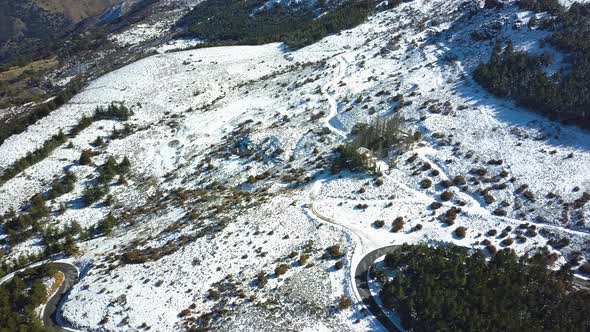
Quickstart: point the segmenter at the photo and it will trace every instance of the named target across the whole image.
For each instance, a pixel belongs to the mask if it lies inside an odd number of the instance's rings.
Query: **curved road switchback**
[[[58,311],[60,303],[72,287],[78,280],[78,271],[76,267],[67,263],[53,262],[48,264],[64,274],[64,281],[58,290],[48,301],[44,309],[42,317],[44,327],[56,329],[62,331],[72,331],[68,329],[64,329],[58,324],[57,315],[59,315],[59,311]]]
[[[369,312],[387,331],[396,332],[402,332],[389,318],[384,312],[379,304],[375,300],[370,291],[368,281],[370,267],[378,258],[395,251],[401,246],[398,245],[379,248],[370,252],[364,256],[356,267],[354,277],[354,283],[357,289],[363,303]]]
[[[358,238],[359,249],[357,252],[357,246],[353,246],[353,257],[351,261],[351,277],[354,270],[354,276],[353,289],[358,300],[361,300],[368,311],[382,326],[385,330],[393,332],[402,332],[389,318],[384,312],[382,307],[378,304],[372,295],[368,284],[369,270],[372,264],[380,257],[397,250],[401,246],[397,245],[382,246],[365,254],[366,251],[384,244],[373,240],[370,236],[350,227],[331,218],[323,215],[316,210],[314,205],[316,192],[321,188],[322,180],[312,186],[309,194],[310,202],[307,206],[309,210],[317,219],[346,229]],[[332,121],[338,114],[338,104],[336,99],[330,94],[330,88],[335,88],[338,84],[346,75],[347,63],[342,54],[338,54],[336,57],[339,63],[338,74],[321,89],[323,94],[328,101],[330,108],[330,113],[324,118],[325,126],[333,133],[342,138],[346,138],[347,134],[344,130],[337,128],[332,125]],[[384,174],[401,187],[415,194],[418,200],[430,201],[433,199],[421,192],[412,189],[391,176]],[[590,281],[575,276],[573,282],[576,287],[583,289],[590,290]],[[355,251],[362,256],[355,267]],[[503,220],[517,223],[521,221],[506,218],[502,218]],[[481,209],[472,209],[475,214],[482,214]],[[421,158],[426,158],[425,153],[421,153]],[[386,164],[383,170],[389,169]],[[548,227],[552,227],[549,225],[542,225]]]

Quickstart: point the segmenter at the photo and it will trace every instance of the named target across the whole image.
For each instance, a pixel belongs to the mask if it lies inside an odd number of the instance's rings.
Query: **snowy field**
[[[474,42],[469,33],[487,26],[501,27],[495,32],[514,41],[516,48],[536,51],[545,33],[525,31],[530,14],[513,9],[462,16],[461,1],[417,0],[374,16],[365,24],[294,52],[286,52],[282,44],[224,47],[165,53],[146,58],[99,78],[60,109],[0,145],[0,169],[4,169],[61,130],[68,131],[84,115],[112,102],[122,102],[133,110],[131,136],[109,140],[111,130],[123,124],[112,120],[99,120],[38,163],[0,187],[0,213],[22,207],[34,194],[46,192],[51,182],[69,168],[79,179],[75,190],[51,202],[54,211],[63,203],[67,211],[53,214],[48,223],[62,228],[74,220],[87,229],[112,213],[125,222],[111,235],[80,242],[80,255],[71,261],[90,269],[72,290],[63,308],[63,316],[73,327],[85,330],[126,331],[131,328],[158,331],[180,330],[206,322],[219,331],[261,331],[282,330],[313,331],[350,331],[379,330],[379,326],[362,312],[351,284],[351,271],[363,254],[385,245],[424,242],[436,245],[451,243],[484,249],[484,238],[500,249],[504,238],[485,235],[492,228],[500,233],[510,225],[509,237],[516,238],[519,225],[534,226],[538,234],[510,244],[520,255],[545,245],[552,237],[568,237],[570,244],[557,252],[562,265],[577,250],[588,260],[590,207],[574,208],[571,203],[590,190],[590,133],[558,125],[487,94],[470,79],[470,73],[480,61],[486,61],[494,44],[488,40]],[[382,160],[383,184],[376,185],[374,176],[344,172],[334,175],[329,172],[331,151],[344,141],[355,124],[370,121],[375,115],[390,116],[398,104],[391,98],[402,93],[406,105],[399,110],[411,128],[422,132],[422,139],[409,152]],[[110,155],[119,160],[127,155],[132,165],[127,185],[111,185],[113,203],[109,206],[99,203],[85,208],[79,199],[97,172],[93,165],[82,166],[77,162],[83,149],[97,151],[92,163],[102,165]],[[121,256],[134,250],[171,249],[163,257],[140,264],[126,264]],[[334,269],[335,260],[321,258],[327,247],[340,244],[345,268]],[[9,257],[41,249],[35,237],[11,249]],[[442,222],[440,218],[452,207],[462,208],[451,226]],[[350,296],[355,304],[350,309],[338,310],[337,297]],[[441,181],[450,180],[462,175],[467,183],[444,189]],[[406,223],[399,232],[390,232],[392,220],[402,216]],[[276,276],[273,269],[282,262],[290,267],[284,276]],[[260,271],[268,276],[268,284],[259,288],[255,281]],[[454,232],[459,225],[467,228],[466,238],[458,238]],[[100,135],[107,144],[99,149],[90,145]],[[440,195],[447,190],[454,194],[451,200],[442,202]],[[303,267],[296,261],[303,253],[310,256]],[[419,184],[427,177],[433,185],[425,189]],[[384,228],[374,227],[375,220],[385,220]],[[438,210],[430,207],[435,200],[443,205]],[[474,169],[486,170],[484,175],[476,175]],[[493,197],[487,203],[482,191]]]

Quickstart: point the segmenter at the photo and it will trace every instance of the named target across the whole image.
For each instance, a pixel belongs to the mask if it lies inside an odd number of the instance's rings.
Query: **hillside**
[[[124,15],[137,5],[149,1],[137,0],[84,0],[80,1],[68,0],[64,1],[58,0],[27,0],[15,2],[8,0],[1,0],[0,5],[1,20],[0,29],[0,64],[22,61],[28,59],[35,59],[48,54],[62,43],[65,36],[69,33],[80,27],[82,22],[86,20],[93,21],[92,26],[108,23]]]
[[[570,330],[585,330],[589,321],[581,314],[561,315],[572,308],[583,308],[590,268],[590,132],[554,120],[549,115],[514,101],[514,94],[496,95],[497,77],[524,77],[532,65],[513,75],[491,75],[489,87],[473,75],[483,64],[499,65],[503,57],[524,51],[529,56],[550,56],[553,61],[542,68],[544,76],[573,68],[570,54],[546,41],[548,37],[567,28],[556,14],[530,10],[513,1],[423,0],[385,4],[369,2],[365,13],[352,18],[348,2],[247,1],[224,12],[228,1],[208,0],[203,3],[171,0],[148,6],[139,19],[107,33],[99,44],[68,57],[48,79],[86,74],[87,84],[74,87],[46,112],[18,131],[10,132],[0,146],[0,211],[3,281],[31,262],[57,261],[70,267],[71,289],[57,307],[55,321],[43,306],[31,321],[40,325],[38,317],[73,331],[205,331],[360,331],[403,330],[401,325],[446,327],[432,316],[420,320],[408,313],[409,308],[428,316],[421,303],[436,302],[437,314],[465,288],[468,295],[484,293],[499,320],[512,302],[524,314],[543,315],[542,309],[523,306],[529,298],[557,309]],[[410,267],[403,277],[430,286],[441,275],[448,276],[432,297],[395,277],[399,266]],[[451,310],[453,326],[470,326],[466,309],[473,301],[467,297]],[[495,266],[506,268],[511,279],[525,272],[532,277],[508,284]],[[494,282],[506,289],[518,285],[513,297],[493,293]],[[305,21],[283,21],[279,27],[266,24],[305,13]],[[482,326],[495,326],[484,313],[473,310]],[[542,283],[541,299],[526,292]],[[536,20],[554,19],[551,29]],[[510,325],[522,317],[503,315]],[[427,253],[432,264],[414,257]],[[477,279],[490,277],[479,289]],[[468,249],[437,249],[454,245]],[[510,88],[513,81],[497,79]],[[472,271],[477,278],[461,277]]]
[[[62,15],[66,17],[74,23],[77,23],[89,17],[93,17],[102,14],[107,9],[120,2],[116,0],[85,0],[79,1],[67,0],[63,1],[47,0],[34,0],[33,3],[50,14]],[[123,2],[120,6],[126,6]]]

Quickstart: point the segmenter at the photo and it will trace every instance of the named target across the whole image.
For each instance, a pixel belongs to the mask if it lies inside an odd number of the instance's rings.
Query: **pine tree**
[[[31,216],[35,219],[39,219],[48,216],[50,211],[48,207],[46,205],[45,201],[41,195],[37,194],[31,199]]]
[[[126,155],[118,166],[118,173],[122,175],[128,173],[130,169],[131,163],[127,156]]]
[[[82,165],[87,165],[91,164],[92,160],[91,161],[92,153],[90,150],[83,150],[80,157],[79,162]]]
[[[71,234],[67,234],[65,238],[64,245],[64,251],[66,255],[71,256],[75,256],[79,253],[79,249],[73,238]]]

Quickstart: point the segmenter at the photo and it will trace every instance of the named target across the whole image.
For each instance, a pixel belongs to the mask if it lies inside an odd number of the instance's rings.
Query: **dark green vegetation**
[[[69,255],[76,254],[77,248],[73,244],[72,237],[82,233],[78,223],[73,223],[61,233],[49,227],[43,227],[41,221],[45,218],[50,216],[51,210],[46,204],[46,200],[54,199],[73,190],[77,180],[75,175],[67,170],[63,178],[53,181],[50,189],[46,195],[35,195],[20,214],[12,210],[5,215],[0,217],[0,223],[5,229],[8,236],[6,240],[8,245],[13,246],[30,238],[35,234],[40,234],[46,247],[43,255],[47,256],[60,252],[65,252]],[[119,163],[111,156],[105,163],[97,168],[99,174],[96,180],[86,188],[82,196],[82,201],[87,205],[91,205],[104,197],[109,191],[109,184],[115,176],[119,174],[119,182],[124,181],[124,177],[129,171],[131,165],[129,159],[125,157]],[[89,234],[81,234],[86,236]]]
[[[555,272],[547,268],[548,252],[542,252],[531,256],[517,257],[514,251],[508,249],[500,250],[487,263],[481,251],[470,253],[467,249],[454,246],[433,248],[425,246],[415,246],[403,245],[396,253],[386,255],[386,264],[397,271],[396,278],[384,284],[381,294],[384,304],[394,309],[400,316],[404,327],[409,330],[420,331],[588,331],[590,327],[590,292],[573,289],[571,272],[568,267]]]
[[[556,14],[563,10],[561,5],[558,0],[522,0],[518,2],[518,6],[523,9],[538,12],[548,12],[552,14]]]
[[[550,76],[546,74],[544,70],[551,62],[550,56],[536,56],[521,52],[514,51],[510,43],[503,51],[499,44],[494,48],[490,60],[487,64],[480,64],[474,72],[474,79],[487,90],[499,97],[511,98],[520,105],[559,121],[569,124],[574,124],[590,129],[590,59],[590,4],[584,4],[574,3],[568,11],[561,7],[555,10],[557,0],[552,1],[529,0],[520,2],[526,9],[547,10],[556,14],[554,19],[542,25],[555,27],[555,32],[546,40],[552,45],[569,55],[572,67],[570,73],[560,72]]]
[[[21,331],[25,332],[46,331],[52,331],[43,327],[35,310],[38,306],[46,302],[48,294],[44,285],[42,279],[46,277],[53,277],[56,271],[46,265],[38,267],[26,271],[26,272],[17,274],[14,278],[0,286],[0,332],[6,332]]]
[[[332,170],[336,172],[343,169],[347,169],[360,172],[365,171],[375,171],[376,166],[373,157],[378,158],[385,158],[392,153],[397,153],[406,151],[414,142],[420,138],[419,132],[409,132],[402,127],[403,120],[400,116],[396,115],[386,119],[377,117],[372,123],[356,125],[352,132],[353,138],[349,143],[339,146],[337,150],[338,156],[334,162]]]
[[[48,102],[35,106],[32,110],[26,112],[22,115],[16,116],[5,122],[0,127],[0,145],[10,136],[22,133],[29,126],[47,116],[53,111],[67,102],[77,93],[82,89],[82,85],[78,80],[74,79],[52,100]],[[4,108],[10,106],[0,104],[0,108]],[[19,104],[26,101],[18,101],[14,104]],[[0,85],[0,95],[4,94],[3,93]]]
[[[329,9],[328,13],[318,18],[316,13],[310,9],[301,8],[296,11],[276,5],[273,9],[256,11],[268,1],[264,0],[247,0],[243,1],[223,0],[208,0],[199,4],[178,23],[188,27],[186,34],[207,40],[210,44],[262,44],[272,42],[283,41],[291,48],[299,48],[310,44],[330,34],[354,27],[364,21],[376,9],[374,0],[351,1],[337,8],[322,8],[322,12]]]
[[[313,20],[285,35],[282,40],[286,43],[289,48],[296,49],[309,45],[319,40],[328,35],[340,32],[342,30],[350,29],[364,22],[367,18],[374,10],[375,5],[373,1],[366,0],[364,1],[354,1],[349,4],[328,13],[318,19]]]
[[[73,180],[73,174],[67,172],[63,179],[52,183],[52,188],[45,197],[41,195],[34,195],[21,214],[17,214],[15,210],[11,210],[6,214],[0,217],[0,224],[2,224],[8,236],[6,240],[8,245],[13,246],[28,239],[35,234],[40,233],[46,248],[44,255],[47,256],[62,251],[64,242],[56,245],[59,241],[65,240],[66,235],[75,236],[80,232],[79,227],[74,223],[63,232],[58,234],[50,228],[44,228],[41,223],[42,219],[50,216],[51,209],[47,206],[45,199],[51,199],[72,190],[75,184],[75,180]]]
[[[0,276],[7,272],[15,270],[31,262],[40,260],[57,253],[64,253],[69,256],[75,255],[79,252],[74,237],[83,239],[100,234],[108,234],[114,225],[111,216],[102,221],[97,229],[84,229],[75,221],[58,230],[48,223],[53,215],[64,213],[67,208],[66,204],[60,203],[58,209],[53,209],[46,203],[74,190],[78,179],[75,174],[66,168],[62,177],[52,181],[50,187],[46,193],[40,193],[34,196],[17,211],[10,210],[5,214],[0,216],[0,222],[7,236],[0,241],[1,245],[12,246],[37,236],[44,247],[43,252],[27,256],[22,256],[10,263],[4,264],[0,269]],[[126,184],[125,175],[129,172],[131,164],[128,158],[123,157],[119,163],[111,156],[104,164],[96,167],[98,175],[95,179],[90,181],[88,186],[80,199],[87,205],[93,204],[108,194],[109,186],[115,176],[119,175],[117,184]],[[28,167],[44,159],[56,148],[67,141],[67,135],[60,133],[45,143],[42,147],[18,161],[0,176],[0,183],[7,181]],[[112,104],[106,107],[98,107],[92,117],[83,117],[78,124],[71,129],[70,136],[74,136],[89,126],[95,121],[106,119],[113,119],[123,121],[127,120],[132,113],[126,106],[118,104]],[[110,139],[116,139],[131,133],[131,127],[126,124],[123,129],[114,129]],[[89,150],[83,150],[80,163],[87,165],[92,163],[91,158],[99,153]],[[109,195],[105,200],[104,204],[111,204],[113,198]]]
[[[47,194],[47,198],[51,200],[70,192],[74,189],[76,184],[77,178],[75,174],[69,171],[65,171],[64,177],[58,180],[54,180],[51,184],[51,188]]]
[[[39,162],[48,157],[50,153],[67,141],[66,135],[62,131],[44,143],[43,146],[16,161],[12,166],[7,168],[0,176],[0,185],[5,183],[29,167]],[[92,118],[83,117],[77,125],[72,128],[69,135],[76,135],[84,129],[91,125],[93,121],[97,121],[107,119],[116,119],[122,121],[126,120],[133,114],[128,108],[123,105],[112,103],[107,108],[101,107],[97,107]],[[120,131],[114,134],[121,136]]]
[[[83,194],[82,199],[87,206],[91,205],[103,198],[109,191],[109,183],[113,180],[116,175],[119,175],[119,183],[124,182],[124,177],[129,171],[131,165],[129,159],[126,157],[119,163],[111,156],[105,163],[97,168],[99,174],[96,181],[88,187],[85,190]]]
[[[0,185],[5,183],[29,167],[39,162],[49,156],[49,154],[66,141],[67,139],[66,135],[61,131],[56,135],[55,135],[44,143],[41,147],[31,153],[29,153],[24,157],[19,159],[10,167],[4,170],[4,172],[0,176]]]

